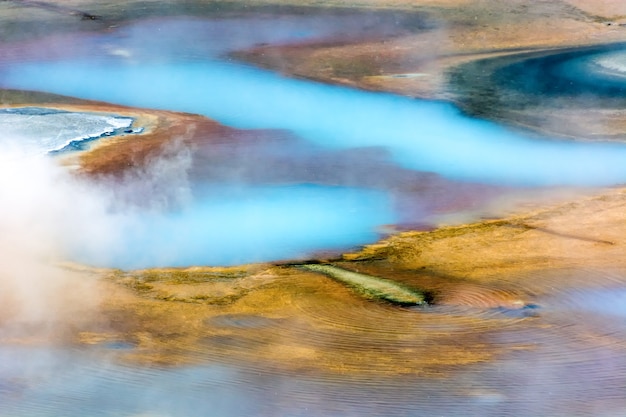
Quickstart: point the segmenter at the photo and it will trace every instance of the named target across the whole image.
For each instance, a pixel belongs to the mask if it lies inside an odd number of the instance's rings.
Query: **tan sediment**
[[[408,269],[435,269],[440,273],[457,277],[459,271],[463,276],[488,282],[515,282],[517,273],[545,269],[570,267],[601,268],[607,267],[621,269],[626,267],[626,261],[618,255],[625,242],[624,208],[626,204],[626,192],[622,189],[616,189],[597,196],[563,204],[547,209],[510,218],[460,226],[444,227],[432,232],[412,232],[402,233],[368,247],[361,252],[345,255],[346,260],[359,260],[383,258],[397,267]],[[476,258],[468,262],[468,255],[476,252]]]
[[[470,336],[462,348],[444,328],[471,326],[473,319],[460,317],[451,321],[441,317],[428,319],[421,314],[365,300],[326,277],[271,267],[246,277],[212,279],[192,285],[159,285],[154,298],[142,290],[136,290],[124,297],[107,298],[104,312],[120,325],[103,332],[92,331],[81,336],[80,340],[125,340],[138,346],[134,351],[123,354],[122,360],[156,363],[167,365],[202,362],[212,357],[228,363],[244,362],[260,369],[290,373],[308,371],[335,374],[351,373],[383,376],[397,374],[442,375],[449,366],[473,363],[488,359],[494,353],[484,350],[481,333]],[[433,350],[434,345],[445,346],[446,350]],[[124,279],[137,279],[131,271]]]

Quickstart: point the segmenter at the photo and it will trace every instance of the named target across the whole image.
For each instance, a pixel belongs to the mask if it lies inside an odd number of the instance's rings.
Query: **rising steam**
[[[21,322],[51,324],[75,316],[77,311],[90,310],[98,302],[90,280],[80,279],[59,264],[67,260],[98,261],[105,264],[123,243],[125,233],[133,232],[132,224],[147,213],[161,213],[188,203],[190,196],[186,173],[190,163],[189,149],[176,145],[171,145],[165,149],[162,156],[155,158],[141,169],[132,172],[122,181],[115,183],[111,180],[94,181],[79,177],[58,164],[58,160],[46,155],[33,156],[5,138],[5,147],[0,155],[0,250],[3,259],[0,265],[0,320],[8,320],[14,326]]]

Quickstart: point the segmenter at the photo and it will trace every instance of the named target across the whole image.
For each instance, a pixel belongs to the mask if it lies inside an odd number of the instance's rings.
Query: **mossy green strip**
[[[328,264],[304,264],[297,266],[302,269],[326,275],[351,287],[366,297],[385,300],[396,304],[407,305],[419,305],[426,304],[425,294],[417,290],[411,289],[392,281],[386,279],[364,274],[350,271]]]

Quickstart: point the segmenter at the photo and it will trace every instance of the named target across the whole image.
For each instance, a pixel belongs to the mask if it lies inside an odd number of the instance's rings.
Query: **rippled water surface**
[[[307,335],[294,318],[272,319],[251,314],[218,315],[206,323],[219,331],[235,330],[239,336],[213,336],[206,341],[213,345],[201,356],[203,364],[182,366],[134,365],[123,360],[124,355],[140,349],[132,344],[104,343],[78,348],[47,348],[4,345],[0,349],[0,415],[79,416],[87,414],[97,416],[221,416],[225,415],[276,416],[414,416],[425,415],[468,416],[537,415],[576,416],[614,416],[623,414],[626,404],[623,394],[626,360],[620,342],[626,335],[626,326],[623,321],[623,289],[608,288],[587,292],[559,291],[539,301],[541,305],[533,316],[508,317],[497,311],[434,307],[426,311],[405,312],[398,315],[381,306],[353,304],[348,309],[331,303],[322,308],[303,297],[295,301],[301,309],[301,318],[315,318],[333,326],[351,328],[351,336],[324,340],[319,337],[333,333]],[[502,347],[514,346],[494,360],[462,367],[441,375],[387,374],[382,370],[395,365],[358,363],[359,370],[337,374],[310,370],[298,373],[266,368],[262,359],[243,352],[261,348],[264,342],[292,344],[315,338],[321,349],[348,343],[339,353],[343,358],[351,343],[362,343],[373,349],[388,349],[388,359],[400,353],[393,346],[412,347],[403,341],[411,330],[435,337],[443,332],[456,334],[467,343],[476,327],[475,318],[493,329],[483,342]],[[383,329],[374,324],[384,316],[391,319]],[[386,347],[376,345],[383,339],[395,340],[394,344]],[[363,328],[367,330],[367,337],[357,336]],[[229,355],[241,358],[242,352],[248,359],[233,360]],[[365,348],[361,355],[368,356],[372,352]],[[228,348],[218,355],[217,347]],[[405,322],[396,321],[401,315]]]

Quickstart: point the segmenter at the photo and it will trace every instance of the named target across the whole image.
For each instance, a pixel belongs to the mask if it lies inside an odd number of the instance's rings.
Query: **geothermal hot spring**
[[[321,26],[300,16],[290,25],[274,25],[271,20],[234,20],[166,19],[135,23],[101,34],[83,34],[71,43],[51,38],[10,53],[0,66],[0,87],[38,91],[140,108],[167,110],[203,115],[231,128],[286,133],[298,146],[267,150],[249,155],[249,164],[264,165],[265,152],[310,152],[317,158],[374,150],[388,164],[407,172],[431,172],[447,181],[513,189],[609,186],[626,182],[626,144],[577,142],[527,136],[491,122],[471,119],[450,104],[370,92],[290,78],[227,58],[228,52],[266,43],[300,42],[340,35],[341,21]],[[77,179],[68,168],[59,167],[55,159],[83,140],[106,140],[109,134],[131,129],[127,140],[133,140],[132,119],[124,116],[97,116],[33,108],[2,111],[1,199],[2,244],[12,261],[7,264],[62,259],[93,266],[125,269],[203,265],[221,266],[310,258],[321,252],[351,249],[380,239],[380,227],[400,223],[403,215],[389,189],[352,184],[338,169],[336,181],[246,181],[234,175],[223,181],[201,181],[190,174],[195,149],[174,143],[162,157],[128,178],[118,190],[98,181]],[[103,416],[262,415],[266,416],[367,415],[372,397],[385,415],[463,414],[474,406],[480,415],[539,415],[523,402],[538,397],[547,405],[552,399],[546,392],[518,392],[519,401],[509,404],[496,394],[448,402],[444,380],[413,389],[411,380],[386,381],[382,387],[370,381],[352,380],[330,382],[306,377],[269,375],[228,364],[169,368],[122,365],[108,359],[108,352],[133,348],[115,343],[94,349],[0,346],[0,416]],[[538,354],[521,354],[506,368],[489,368],[479,383],[496,386],[503,379],[546,377],[555,379],[555,399],[573,398],[578,392],[556,384],[571,372],[567,363],[556,363],[553,375],[536,375],[523,364],[555,354],[548,346]],[[618,87],[624,78],[624,54],[616,51],[573,58],[577,67],[605,75]],[[572,304],[584,304],[588,311],[623,321],[623,309],[617,311],[602,303],[583,301],[575,294],[554,308],[562,315],[574,310]],[[623,305],[623,293],[597,298]],[[253,40],[239,32],[243,24],[256,34]],[[615,323],[613,331],[623,334],[626,328]],[[36,279],[23,285],[40,285]]]

